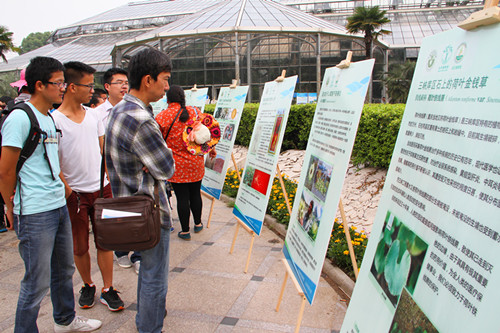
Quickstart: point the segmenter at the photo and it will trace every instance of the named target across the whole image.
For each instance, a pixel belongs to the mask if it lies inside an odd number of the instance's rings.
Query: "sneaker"
[[[84,317],[80,316],[75,316],[74,320],[68,325],[64,325],[54,324],[54,330],[56,333],[63,332],[90,332],[99,329],[103,323],[101,321],[93,319],[88,319]]]
[[[91,287],[90,285],[86,283],[81,289],[80,292],[80,297],[78,302],[80,307],[80,308],[84,309],[93,307],[94,305],[94,301],[96,289],[95,285]]]
[[[117,262],[120,267],[125,268],[129,268],[133,265],[132,264],[128,256],[129,255],[123,255],[125,256],[117,257]]]
[[[140,261],[137,261],[133,263],[134,269],[137,274],[139,274],[140,266]]]
[[[111,286],[107,292],[103,291],[101,293],[100,302],[106,305],[107,305],[108,309],[112,311],[119,311],[124,309],[124,304],[123,302],[118,295],[118,291],[117,291]]]

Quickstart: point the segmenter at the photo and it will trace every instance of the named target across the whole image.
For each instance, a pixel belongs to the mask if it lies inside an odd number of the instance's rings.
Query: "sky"
[[[0,0],[1,14],[0,25],[7,27],[9,31],[14,33],[13,37],[14,45],[20,46],[22,39],[32,32],[38,32],[53,31],[57,29],[77,22],[103,12],[137,0],[81,0],[77,1],[71,0]]]

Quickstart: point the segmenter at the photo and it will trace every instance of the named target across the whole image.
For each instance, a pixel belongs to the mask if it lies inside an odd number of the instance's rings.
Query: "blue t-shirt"
[[[52,179],[52,175],[48,163],[44,157],[44,150],[41,140],[31,157],[27,159],[19,173],[14,200],[14,214],[20,214],[20,196],[21,194],[22,215],[34,214],[48,211],[62,207],[66,204],[64,185],[59,177],[60,169],[58,154],[58,140],[55,126],[53,121],[50,117],[39,112],[32,104],[28,102],[36,117],[42,130],[46,132],[48,136],[45,142],[47,152],[53,172],[55,180]],[[22,148],[28,136],[31,126],[28,116],[24,110],[14,110],[5,121],[2,128],[2,146],[8,146]]]

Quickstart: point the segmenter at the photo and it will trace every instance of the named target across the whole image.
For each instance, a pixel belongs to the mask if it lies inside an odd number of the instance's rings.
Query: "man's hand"
[[[73,191],[69,186],[65,186],[65,196],[66,200],[69,198]]]
[[[7,207],[6,214],[8,222],[7,230],[14,230],[13,224],[14,224],[13,207],[9,208],[10,207]]]

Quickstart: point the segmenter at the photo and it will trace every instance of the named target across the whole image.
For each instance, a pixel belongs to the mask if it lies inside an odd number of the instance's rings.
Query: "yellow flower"
[[[366,235],[362,234],[361,233],[361,238],[365,239],[368,237]]]
[[[346,249],[343,253],[344,255],[348,255],[349,253],[348,249],[347,251]]]
[[[337,239],[333,242],[338,243],[340,242],[340,239]]]
[[[357,232],[353,235],[358,236],[359,236],[359,232],[358,234]]]
[[[352,226],[351,228],[352,230],[356,230],[358,229],[354,226]]]
[[[235,186],[233,185],[231,185],[231,188],[235,188]]]

